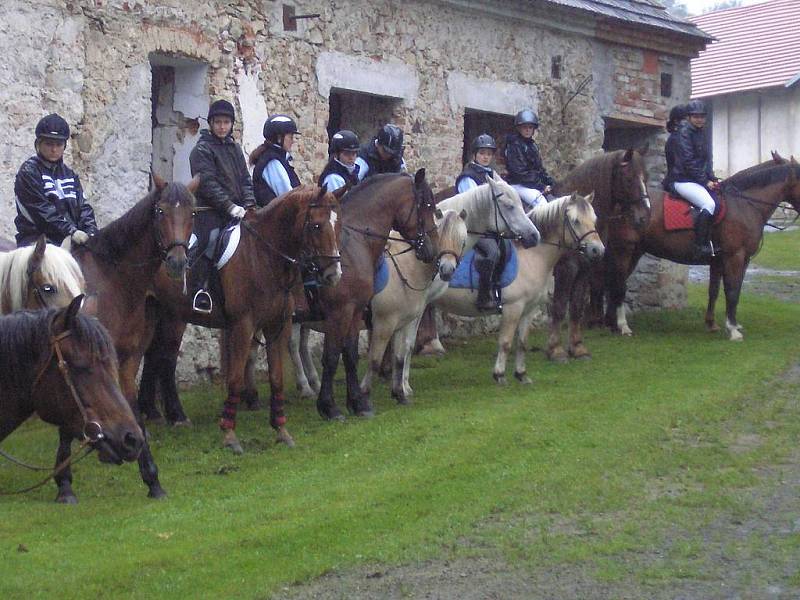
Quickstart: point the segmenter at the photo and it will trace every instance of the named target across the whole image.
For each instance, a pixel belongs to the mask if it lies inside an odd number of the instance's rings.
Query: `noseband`
[[[166,260],[171,250],[177,247],[182,247],[188,255],[189,249],[189,240],[179,240],[177,239],[168,244],[165,243],[162,237],[160,227],[155,227],[155,238],[157,247],[159,251],[162,262]],[[159,216],[163,214],[163,210],[156,204],[153,210],[155,219],[157,222]],[[195,211],[194,210],[191,217],[195,217]]]
[[[587,248],[587,244],[583,242],[587,237],[593,234],[599,235],[596,229],[589,230],[580,237],[571,222],[566,211],[565,210],[563,219],[562,238],[564,242],[563,247],[576,251],[582,255],[585,255]],[[566,245],[566,236],[567,230],[572,238],[573,245]]]
[[[312,224],[310,220],[310,213],[312,208],[328,208],[332,211],[334,207],[319,203],[310,203],[306,210],[301,241],[301,252],[297,263],[303,272],[314,275],[314,280],[318,283],[322,283],[321,278],[325,268],[336,262],[341,262],[341,256],[323,254],[316,246],[313,242],[307,244],[309,231],[314,230],[320,230],[321,224]],[[328,264],[324,269],[320,263],[320,260],[327,260]],[[307,252],[306,247],[312,248],[313,252]]]
[[[496,194],[492,190],[492,199],[494,207],[494,215],[495,227],[494,231],[476,231],[468,230],[468,234],[477,235],[483,238],[496,239],[494,240],[509,239],[515,241],[522,241],[523,236],[514,232],[514,231],[501,209],[499,203],[499,199],[505,194],[502,191]],[[500,233],[500,220],[501,218],[504,226],[510,233]]]

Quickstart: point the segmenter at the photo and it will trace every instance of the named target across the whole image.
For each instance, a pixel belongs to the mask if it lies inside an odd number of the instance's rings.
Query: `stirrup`
[[[210,295],[203,289],[199,289],[193,297],[192,309],[196,312],[204,314],[210,314],[213,309],[213,301]]]

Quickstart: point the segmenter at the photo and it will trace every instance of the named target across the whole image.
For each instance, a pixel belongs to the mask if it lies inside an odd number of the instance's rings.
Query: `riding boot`
[[[492,279],[492,275],[495,267],[494,263],[485,259],[480,260],[476,254],[475,266],[478,276],[478,295],[476,303],[478,310],[488,312],[501,312],[502,308],[495,293]]]
[[[192,307],[193,311],[205,314],[211,313],[213,309],[213,302],[211,296],[207,290],[211,266],[211,261],[204,256],[200,256],[194,263],[190,270],[190,290],[196,290],[193,297]]]
[[[701,210],[695,221],[695,232],[694,249],[696,260],[709,260],[714,254],[710,239],[711,228],[713,219],[713,215],[705,210]]]

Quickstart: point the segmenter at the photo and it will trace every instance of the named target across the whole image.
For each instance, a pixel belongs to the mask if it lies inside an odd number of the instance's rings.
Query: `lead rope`
[[[62,471],[71,465],[76,464],[82,460],[92,452],[91,441],[87,436],[81,443],[76,453],[70,455],[53,469],[45,478],[35,484],[25,488],[13,491],[0,491],[0,496],[6,496],[22,494],[38,489],[54,478]],[[46,468],[42,468],[32,467],[14,459],[1,451],[0,452],[3,456],[15,463],[28,469],[39,471],[46,471]],[[87,449],[85,453],[81,456],[77,456],[83,449]]]

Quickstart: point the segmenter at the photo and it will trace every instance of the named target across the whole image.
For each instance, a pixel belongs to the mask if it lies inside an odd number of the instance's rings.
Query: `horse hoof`
[[[333,421],[337,421],[341,422],[345,421],[345,417],[336,406],[330,408],[318,405],[317,404],[317,409],[318,413],[324,420]]]
[[[243,454],[244,452],[243,448],[238,440],[237,436],[233,430],[227,430],[224,435],[223,442],[223,448],[231,450],[234,454],[239,455]]]
[[[590,360],[592,357],[590,352],[584,348],[578,348],[569,350],[569,356],[574,359],[581,360]]]
[[[720,327],[714,322],[706,322],[706,331],[709,333],[716,333],[720,331]]]
[[[311,387],[307,387],[305,388],[298,388],[300,393],[300,397],[303,399],[311,399],[316,398],[317,394]]]
[[[418,353],[421,356],[442,356],[446,354],[446,350],[439,340],[437,339],[427,343],[422,347]]]
[[[171,424],[173,428],[190,428],[194,425],[189,418],[183,418],[185,419],[175,420]]]
[[[277,436],[276,440],[276,444],[284,444],[288,447],[291,448],[295,447],[295,443],[292,437],[286,429],[285,427],[280,427]]]
[[[526,385],[530,385],[534,382],[533,381],[525,372],[521,373],[514,372],[515,377],[521,384]]]
[[[366,419],[370,419],[374,417],[375,415],[374,411],[371,409],[366,409],[364,410],[360,410],[355,413],[357,417],[365,418]]]
[[[495,381],[498,385],[505,385],[507,384],[507,380],[504,374],[493,373],[493,377]]]
[[[59,494],[56,498],[55,502],[62,504],[74,505],[78,504],[78,498],[73,494],[65,494],[63,495]]]
[[[164,416],[159,413],[155,413],[150,415],[145,415],[145,419],[148,424],[158,425],[162,425],[166,424],[166,420],[165,420]]]
[[[148,493],[148,497],[152,499],[164,499],[167,495],[166,493],[160,485],[155,485],[150,488]]]

